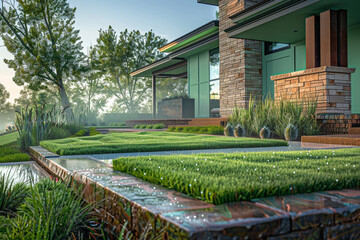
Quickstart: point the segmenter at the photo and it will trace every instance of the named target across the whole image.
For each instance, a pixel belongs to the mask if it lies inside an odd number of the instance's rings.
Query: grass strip
[[[100,154],[107,153],[147,152],[158,151],[186,150],[203,149],[239,148],[260,147],[282,146],[286,146],[289,144],[285,141],[279,140],[265,140],[254,138],[237,138],[213,136],[208,136],[192,134],[160,132],[138,132],[136,133],[113,133],[105,135],[99,135],[87,137],[62,139],[45,141],[41,142],[40,145],[55,153],[62,155]]]
[[[12,142],[12,143],[0,146],[0,163],[15,162],[19,162],[28,161],[30,160],[30,156],[27,154],[22,152],[19,147],[17,142]]]
[[[3,135],[0,136],[0,146],[2,146],[16,141],[18,137],[18,132],[14,132],[12,133],[11,133]]]
[[[359,161],[360,149],[343,149],[334,151],[328,150],[285,152],[214,154],[183,155],[140,157],[130,157],[113,160],[114,169],[131,174],[152,183],[159,184],[208,202],[216,204],[246,200],[256,198],[314,192],[328,190],[338,190],[346,188],[355,188],[360,187],[360,165]]]

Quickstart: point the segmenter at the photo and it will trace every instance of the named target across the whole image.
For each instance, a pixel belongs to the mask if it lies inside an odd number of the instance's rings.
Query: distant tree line
[[[95,45],[90,47],[88,53],[84,53],[79,31],[74,26],[76,9],[70,7],[68,2],[63,0],[30,0],[26,1],[16,0],[12,1],[0,0],[0,34],[6,48],[13,55],[13,59],[4,59],[5,63],[15,71],[14,82],[20,86],[25,86],[13,106],[2,99],[8,99],[8,94],[2,85],[0,90],[6,93],[1,94],[0,111],[4,109],[16,109],[30,104],[39,103],[56,104],[64,110],[68,123],[96,121],[101,111],[109,111],[133,113],[146,111],[150,110],[151,84],[151,79],[140,77],[131,77],[130,73],[164,56],[158,49],[167,43],[166,39],[158,36],[152,31],[144,33],[135,30],[131,31],[126,29],[118,33],[110,26],[105,30],[101,29]],[[165,80],[159,85],[164,94],[176,94],[181,95],[186,89],[186,81],[177,86],[171,79]],[[114,104],[109,107],[109,102]]]

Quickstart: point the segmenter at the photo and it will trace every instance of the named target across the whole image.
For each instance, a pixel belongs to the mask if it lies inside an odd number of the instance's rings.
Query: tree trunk
[[[73,112],[71,108],[69,100],[66,92],[64,86],[58,88],[62,106],[63,107],[66,118],[68,124],[75,123],[75,120]]]

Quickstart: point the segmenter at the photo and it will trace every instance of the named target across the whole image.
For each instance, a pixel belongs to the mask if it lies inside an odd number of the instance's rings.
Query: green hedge
[[[135,125],[134,128],[137,129],[164,129],[165,127],[165,125],[163,124],[153,124],[149,125]]]
[[[224,135],[224,128],[220,126],[188,126],[186,127],[170,127],[168,130],[168,132],[177,132],[190,133],[201,134],[220,135]]]
[[[265,140],[254,138],[232,138],[217,136],[202,135],[186,133],[172,133],[160,131],[155,131],[151,132],[116,133],[78,138],[71,138],[47,141],[42,142],[39,144],[53,152],[63,155],[99,154],[104,153],[146,152],[159,151],[185,150],[204,149],[235,148],[260,147],[281,146],[286,146],[289,144],[285,141],[279,140]]]
[[[360,153],[360,149],[343,149],[334,151],[326,150],[318,151],[288,152],[246,153],[187,155],[157,156],[145,157],[125,157],[113,160],[113,166],[115,170],[131,174],[144,180],[167,187],[214,204],[219,204],[272,196],[280,196],[298,193],[304,193],[331,190],[338,190],[346,188],[360,188],[360,165],[358,160]]]

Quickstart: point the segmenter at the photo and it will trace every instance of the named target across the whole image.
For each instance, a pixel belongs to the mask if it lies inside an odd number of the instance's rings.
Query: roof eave
[[[219,22],[218,20],[214,20],[210,22],[188,33],[178,38],[164,46],[158,49],[162,52],[168,52],[169,49],[173,49],[177,45],[197,35],[201,34],[203,32],[215,27],[219,27]]]
[[[217,6],[219,6],[219,0],[197,0],[198,3],[210,5]]]

